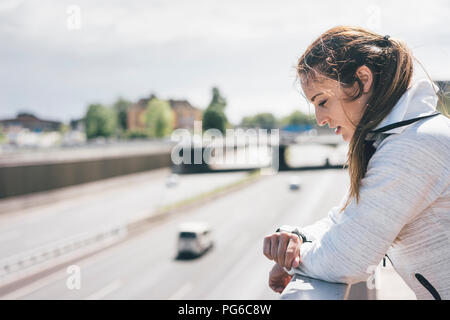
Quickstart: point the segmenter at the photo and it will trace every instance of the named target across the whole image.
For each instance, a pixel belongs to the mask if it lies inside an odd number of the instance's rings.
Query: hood
[[[401,97],[391,111],[374,130],[384,127],[391,124],[423,116],[429,115],[435,112],[438,100],[436,93],[439,89],[436,85],[427,79],[421,79],[413,84]],[[404,131],[408,126],[402,126],[383,132],[387,134],[400,133]]]

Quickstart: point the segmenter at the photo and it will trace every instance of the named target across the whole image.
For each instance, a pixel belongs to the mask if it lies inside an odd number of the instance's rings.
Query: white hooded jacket
[[[341,204],[330,211],[328,216],[312,225],[298,229],[312,242],[306,242],[301,245],[301,263],[299,267],[291,270],[290,274],[296,273],[332,282],[353,283],[366,280],[371,274],[371,267],[377,266],[386,254],[399,274],[415,293],[418,299],[450,299],[450,120],[442,114],[384,132],[388,136],[381,134],[367,138],[375,141],[376,151],[368,163],[368,168],[360,189],[360,199],[358,204],[353,199],[344,211],[339,212],[346,201],[347,196],[342,200]],[[388,116],[378,125],[376,129],[398,122],[435,113],[437,101],[434,84],[427,80],[421,80],[416,83],[401,97]]]

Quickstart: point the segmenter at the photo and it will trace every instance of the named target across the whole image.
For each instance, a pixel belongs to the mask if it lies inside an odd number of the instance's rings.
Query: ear
[[[364,65],[359,67],[356,71],[356,75],[361,81],[363,85],[363,92],[365,93],[369,93],[372,87],[373,81],[373,75],[372,71],[366,66]]]

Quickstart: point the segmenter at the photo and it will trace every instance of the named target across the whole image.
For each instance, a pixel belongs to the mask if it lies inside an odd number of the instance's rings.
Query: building
[[[0,120],[0,125],[5,131],[16,130],[27,129],[33,132],[40,132],[59,131],[60,127],[62,123],[57,121],[44,120],[40,119],[32,114],[28,113],[19,113],[16,118],[10,119]]]
[[[171,107],[174,112],[175,119],[174,120],[174,129],[182,128],[186,129],[193,130],[194,126],[194,121],[202,121],[202,111],[194,107],[186,100],[174,100],[170,99],[168,101]],[[136,103],[130,106],[127,115],[127,126],[128,130],[142,129],[145,128],[145,112],[147,108],[148,104],[155,96],[151,95],[150,97],[141,99]]]
[[[131,105],[129,108],[127,112],[127,129],[129,130],[133,130],[145,128],[145,112],[149,102],[152,99],[156,97],[152,94],[149,98],[145,98],[141,99],[136,103]]]
[[[174,127],[175,129],[182,128],[186,129],[193,130],[194,126],[194,121],[202,121],[202,111],[194,107],[186,100],[169,100],[169,103],[175,115],[175,120]]]

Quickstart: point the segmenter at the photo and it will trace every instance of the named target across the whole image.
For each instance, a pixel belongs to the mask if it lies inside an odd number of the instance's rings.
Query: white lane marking
[[[109,284],[103,288],[87,297],[85,300],[100,300],[104,298],[108,295],[116,291],[121,287],[122,283],[120,279]]]
[[[193,285],[189,282],[185,284],[179,289],[171,296],[170,296],[168,300],[179,300],[183,298],[183,297],[193,289]]]

